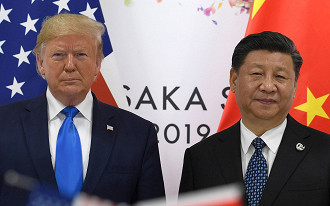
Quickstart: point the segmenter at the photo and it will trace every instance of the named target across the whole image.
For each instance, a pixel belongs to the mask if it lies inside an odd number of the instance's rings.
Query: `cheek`
[[[291,102],[289,103],[292,103],[294,98],[295,98],[295,91],[293,90],[292,92],[287,95],[287,99]]]
[[[58,79],[61,75],[63,71],[64,70],[57,68],[59,67],[54,67],[54,65],[48,65],[46,66],[45,64],[44,70],[44,74],[47,80],[51,80],[53,81]]]
[[[238,84],[238,88],[241,96],[245,96],[245,97],[249,96],[253,94],[257,91],[257,87],[255,83],[247,82],[241,82],[241,84]]]
[[[98,66],[97,68],[96,64],[86,64],[84,65],[83,66],[83,70],[85,75],[89,78],[95,78],[95,76],[99,73]]]
[[[288,99],[293,99],[295,97],[296,87],[295,89],[294,85],[290,84],[286,85],[282,85],[284,86],[280,87],[280,89],[282,96]]]

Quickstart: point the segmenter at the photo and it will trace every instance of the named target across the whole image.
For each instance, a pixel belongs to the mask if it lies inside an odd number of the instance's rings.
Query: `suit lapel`
[[[227,183],[239,182],[243,182],[242,167],[241,159],[240,127],[239,121],[231,128],[220,133],[218,139],[219,141],[217,146],[216,144],[214,148],[215,150],[216,158],[221,169],[221,173]]]
[[[55,175],[51,161],[51,158],[49,146],[48,129],[47,106],[47,102],[45,94],[33,100],[26,106],[26,112],[22,113],[21,117],[26,139],[27,144],[31,157],[33,163],[41,183],[49,184],[57,188],[56,183]]]
[[[288,116],[288,120],[286,128],[277,154],[264,190],[261,202],[263,206],[264,205],[271,205],[277,197],[286,183],[294,172],[299,164],[304,158],[310,149],[312,145],[311,138],[307,138],[310,134],[302,127],[290,116]],[[297,143],[302,143],[306,148],[302,151],[298,151],[296,148]]]
[[[107,165],[113,146],[115,142],[115,138],[117,131],[117,122],[114,117],[114,114],[104,108],[104,105],[96,99],[95,95],[93,95],[94,100],[93,103],[93,112],[92,135],[91,146],[90,151],[88,167],[87,172],[83,186],[82,190],[88,193],[92,193],[96,186]]]

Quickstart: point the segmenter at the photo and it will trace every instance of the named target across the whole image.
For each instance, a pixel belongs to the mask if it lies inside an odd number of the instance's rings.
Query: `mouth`
[[[79,79],[73,78],[70,78],[62,80],[62,82],[67,83],[73,83],[79,81]]]
[[[257,99],[257,100],[259,103],[268,105],[276,103],[276,101],[272,99]]]

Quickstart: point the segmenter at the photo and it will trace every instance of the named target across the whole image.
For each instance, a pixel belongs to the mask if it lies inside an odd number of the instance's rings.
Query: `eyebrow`
[[[265,66],[261,64],[257,63],[253,63],[250,65],[257,67],[257,68],[261,68],[261,69],[265,68]],[[287,69],[287,68],[282,66],[276,66],[277,71],[285,71],[286,73]]]
[[[265,66],[261,64],[257,63],[252,63],[251,66],[259,68],[264,68]]]

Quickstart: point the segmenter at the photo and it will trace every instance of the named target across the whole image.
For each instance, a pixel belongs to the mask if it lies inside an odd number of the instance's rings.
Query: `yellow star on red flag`
[[[330,1],[326,1],[321,4],[317,4],[313,1],[299,1],[277,0],[254,0],[252,9],[246,32],[247,35],[264,31],[270,31],[279,32],[292,39],[295,43],[304,60],[304,62],[301,68],[297,85],[297,92],[296,97],[293,102],[293,106],[290,111],[290,115],[299,122],[313,128],[330,134],[330,119],[329,76],[330,72],[327,61],[330,51],[330,47],[324,47],[324,45],[330,45],[330,37],[329,39],[330,28],[325,20],[330,18]],[[229,92],[225,108],[222,115],[218,131],[228,128],[240,120],[240,113],[233,93]],[[310,88],[307,90],[307,84]]]
[[[306,112],[307,114],[307,125],[308,127],[313,120],[315,116],[318,116],[329,119],[329,117],[325,111],[322,107],[322,106],[327,99],[329,95],[329,94],[316,98],[310,90],[311,89],[307,88],[307,102],[298,106],[294,107],[294,109],[295,109]]]
[[[255,15],[259,10],[265,1],[266,0],[255,0],[254,3],[252,12],[251,16],[252,14],[251,18],[253,19]]]

